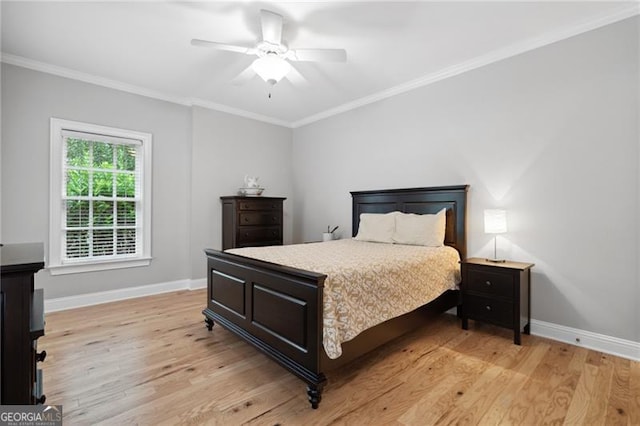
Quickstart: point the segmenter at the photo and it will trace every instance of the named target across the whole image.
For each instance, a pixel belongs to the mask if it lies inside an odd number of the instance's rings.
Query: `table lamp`
[[[485,260],[492,262],[502,263],[506,260],[497,258],[497,245],[496,247],[497,234],[506,233],[507,231],[507,227],[506,210],[498,209],[486,209],[484,212],[484,232],[488,234],[494,234],[494,258]]]

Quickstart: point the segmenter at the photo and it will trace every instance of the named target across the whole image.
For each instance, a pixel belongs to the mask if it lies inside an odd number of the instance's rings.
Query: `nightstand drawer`
[[[505,301],[492,299],[494,298],[466,294],[464,297],[463,308],[466,316],[473,319],[477,319],[511,328],[513,324],[513,303]]]
[[[497,273],[486,271],[484,269],[478,268],[468,267],[467,280],[469,281],[463,283],[464,290],[500,296],[504,298],[513,299],[514,296],[513,291],[513,278],[511,274]]]
[[[244,212],[239,214],[239,226],[250,225],[279,225],[281,222],[281,218],[282,216],[280,212]]]

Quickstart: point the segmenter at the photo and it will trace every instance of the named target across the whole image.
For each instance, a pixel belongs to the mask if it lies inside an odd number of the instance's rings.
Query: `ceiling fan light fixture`
[[[280,81],[292,68],[290,64],[284,59],[276,55],[271,54],[259,58],[254,61],[251,66],[254,71],[266,82],[273,85]]]
[[[288,61],[317,62],[346,62],[347,56],[345,49],[306,48],[290,50],[286,42],[282,39],[283,25],[283,16],[277,13],[263,9],[259,11],[262,33],[262,39],[254,47],[240,46],[199,39],[191,39],[191,45],[200,46],[226,51],[234,52],[259,57],[232,80],[232,85],[240,85],[250,80],[257,74],[266,82],[273,86],[286,76],[292,84],[307,84],[306,79]]]

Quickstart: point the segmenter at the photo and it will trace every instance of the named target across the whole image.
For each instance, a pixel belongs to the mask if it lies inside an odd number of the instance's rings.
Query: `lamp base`
[[[505,263],[506,261],[506,259],[497,259],[485,258],[486,261],[496,263]]]

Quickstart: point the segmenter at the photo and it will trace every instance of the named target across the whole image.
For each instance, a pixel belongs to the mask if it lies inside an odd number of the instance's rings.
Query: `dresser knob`
[[[489,281],[487,281],[485,282],[487,286],[491,286],[491,282]]]
[[[244,220],[245,222],[249,222],[249,218],[247,217],[245,217]]]
[[[45,359],[47,355],[47,353],[44,349],[42,352],[38,353],[36,353],[35,360],[36,358],[36,362],[43,362]]]
[[[249,237],[249,233],[247,232],[243,235],[245,235],[245,237]]]
[[[486,310],[491,311],[491,306],[487,305],[486,308]]]

